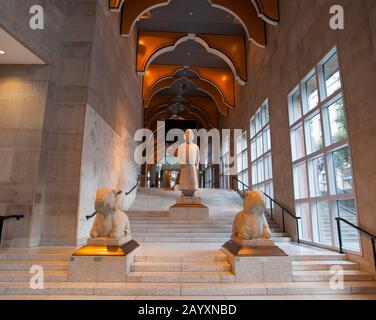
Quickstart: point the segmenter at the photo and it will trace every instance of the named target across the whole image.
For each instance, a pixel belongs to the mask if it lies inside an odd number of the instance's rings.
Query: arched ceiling
[[[120,14],[121,26],[120,35],[127,36],[136,31],[138,35],[136,70],[143,83],[142,96],[145,109],[145,121],[150,127],[158,118],[176,116],[176,109],[180,116],[195,118],[200,123],[206,122],[207,128],[217,124],[217,113],[227,116],[230,109],[236,109],[235,85],[245,85],[248,79],[247,51],[251,43],[264,48],[267,44],[266,31],[269,25],[276,26],[279,22],[279,0],[113,0],[109,0],[109,9]]]

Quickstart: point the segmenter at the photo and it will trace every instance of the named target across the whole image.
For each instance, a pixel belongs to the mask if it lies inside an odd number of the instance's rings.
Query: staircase
[[[293,281],[289,282],[253,283],[255,282],[237,283],[227,256],[221,249],[222,245],[230,239],[233,218],[242,208],[242,200],[237,193],[227,190],[200,190],[198,194],[210,209],[210,219],[206,221],[195,221],[189,220],[175,221],[168,218],[168,208],[174,204],[178,192],[155,189],[149,190],[141,189],[134,206],[128,213],[134,238],[142,244],[142,248],[131,265],[131,270],[126,283],[81,283],[67,282],[69,259],[75,248],[0,249],[0,301],[2,296],[48,295],[97,297],[102,296],[114,297],[119,296],[232,296],[323,295],[376,294],[376,284],[374,275],[360,270],[359,264],[349,261],[346,256],[329,251],[308,246],[294,244],[288,236],[268,218],[273,237],[281,248],[292,257]],[[29,271],[32,265],[43,266],[45,278],[45,290],[30,289],[30,280],[33,275]],[[330,288],[331,268],[339,266],[344,270],[344,290]]]
[[[219,243],[223,244],[231,238],[232,224],[234,218],[237,213],[242,210],[242,204],[243,200],[235,191],[216,189],[210,189],[200,190],[197,195],[201,197],[204,204],[210,208],[210,219],[206,221],[182,220],[173,220],[169,219],[168,210],[175,202],[179,192],[167,191],[159,189],[141,189],[138,194],[135,205],[127,212],[132,226],[132,233],[135,239],[141,243],[152,243],[156,242],[165,243]],[[290,242],[291,238],[277,225],[267,217],[272,234],[273,239],[277,242]]]

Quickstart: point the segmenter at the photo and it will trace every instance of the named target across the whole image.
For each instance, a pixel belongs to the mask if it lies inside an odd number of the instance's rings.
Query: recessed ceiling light
[[[189,15],[192,16],[195,14],[192,12],[190,12]]]
[[[188,57],[190,54],[191,56],[191,52],[187,52]]]
[[[4,50],[0,50],[0,55],[5,55],[6,53]]]

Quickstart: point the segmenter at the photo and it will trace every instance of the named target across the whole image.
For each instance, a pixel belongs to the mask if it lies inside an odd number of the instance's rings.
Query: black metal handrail
[[[23,218],[24,218],[24,215],[11,215],[7,216],[0,216],[0,241],[1,241],[3,226],[4,221],[10,219],[16,219],[18,221]]]
[[[338,203],[338,209],[342,209],[355,216],[357,216],[357,213],[343,206]]]
[[[13,218],[17,220],[18,221],[23,218],[24,218],[24,215],[10,215],[8,216],[0,216],[0,220],[1,220],[5,221],[3,220],[13,219]]]
[[[270,203],[270,211],[271,219],[274,220],[273,205],[274,204],[281,208],[282,212],[282,222],[283,232],[287,231],[286,230],[285,225],[285,215],[286,213],[295,220],[296,226],[297,238],[297,242],[300,243],[299,230],[299,221],[302,217],[298,217],[288,209],[280,203],[264,192],[261,192],[269,199]],[[244,183],[237,178],[233,176],[232,179],[242,185],[242,192],[241,196],[244,197],[245,193],[246,190],[250,190],[249,186]],[[240,191],[237,187],[237,189],[240,194]]]
[[[139,187],[140,176],[139,174],[136,185],[128,192],[125,193],[126,196],[128,196],[133,193],[134,190]],[[89,220],[93,218],[95,215],[96,217],[97,212],[92,213],[94,214],[88,215],[87,214],[86,219]],[[120,191],[116,194],[119,195],[123,192],[121,191]]]
[[[343,218],[337,217],[334,219],[337,221],[338,237],[339,241],[340,253],[342,254],[344,253],[343,246],[342,236],[341,227],[341,222],[342,222],[350,226],[355,229],[359,232],[362,233],[370,238],[372,244],[374,260],[375,268],[376,266],[376,235],[375,235],[364,229],[354,224]]]

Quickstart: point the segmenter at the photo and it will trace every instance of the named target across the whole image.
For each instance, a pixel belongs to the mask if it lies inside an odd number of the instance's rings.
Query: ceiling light
[[[191,12],[189,14],[190,16],[194,16],[192,15],[195,13]]]
[[[7,53],[5,51],[1,50],[0,51],[0,55],[5,55]]]
[[[191,54],[191,52],[187,52],[187,55],[190,56]]]

